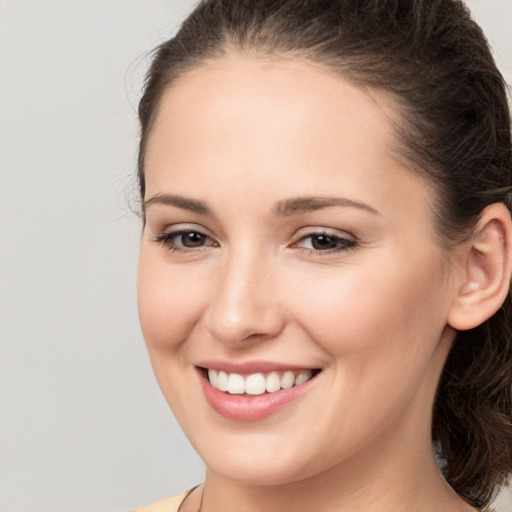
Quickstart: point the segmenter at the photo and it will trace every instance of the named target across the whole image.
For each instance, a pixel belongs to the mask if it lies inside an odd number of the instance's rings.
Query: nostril
[[[204,320],[207,330],[219,341],[230,346],[246,345],[250,342],[259,342],[276,337],[283,329],[285,325],[285,316],[276,295],[271,293],[265,279],[256,272],[254,261],[244,261],[238,264],[232,262],[228,274],[224,275],[220,271],[218,285],[207,310],[204,314]]]

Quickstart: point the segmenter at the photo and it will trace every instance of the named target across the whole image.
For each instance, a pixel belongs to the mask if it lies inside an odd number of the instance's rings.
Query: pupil
[[[333,237],[326,235],[318,235],[312,239],[312,246],[317,250],[327,249],[331,249],[336,247],[336,241]]]
[[[201,245],[204,243],[205,235],[195,232],[189,232],[184,235],[182,239],[183,241],[183,245],[187,247],[196,247]]]

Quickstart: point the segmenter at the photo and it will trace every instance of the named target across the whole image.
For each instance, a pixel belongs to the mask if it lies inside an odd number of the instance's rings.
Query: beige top
[[[131,512],[178,512],[180,506],[188,495],[192,492],[193,488],[178,495],[160,500],[148,506],[132,510]]]
[[[148,506],[132,510],[131,512],[179,512],[179,508],[185,499],[195,488],[195,487],[178,495],[171,497],[163,499]],[[494,509],[488,507],[484,507],[481,512],[493,512]]]

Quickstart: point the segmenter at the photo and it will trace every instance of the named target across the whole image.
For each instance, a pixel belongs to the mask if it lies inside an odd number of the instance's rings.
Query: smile
[[[242,375],[238,373],[230,373],[213,369],[208,369],[208,379],[213,388],[231,394],[245,394],[254,396],[261,395],[265,393],[274,393],[282,389],[286,389],[303,384],[313,377],[313,370],[289,371],[281,372],[273,371],[266,374],[258,372],[247,375]]]
[[[240,421],[252,421],[262,419],[276,412],[287,404],[296,400],[305,393],[321,371],[320,369],[291,368],[287,369],[267,368],[256,368],[242,367],[236,371],[228,365],[222,365],[224,369],[203,366],[198,367],[201,383],[206,400],[215,411],[225,418]],[[254,371],[258,369],[262,371]]]

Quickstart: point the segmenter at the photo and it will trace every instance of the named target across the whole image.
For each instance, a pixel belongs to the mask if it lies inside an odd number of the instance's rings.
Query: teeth
[[[269,373],[266,379],[266,391],[270,393],[272,392],[279,391],[281,388],[281,380],[279,374],[276,372],[272,372],[270,373]]]
[[[295,375],[292,371],[288,371],[286,372],[285,372],[281,380],[281,386],[283,389],[287,389],[292,387],[294,385],[295,381]]]
[[[229,375],[227,383],[227,389],[228,393],[233,394],[243,394],[245,391],[245,383],[244,378],[239,374],[233,373]]]
[[[227,392],[228,388],[228,375],[225,371],[220,371],[218,374],[218,381],[217,385],[219,386],[216,388],[224,392]],[[214,371],[216,370],[211,370]]]
[[[208,371],[208,376],[209,380],[213,387],[217,388],[218,390],[219,386],[218,382],[219,380],[219,376],[217,371],[210,369]]]
[[[302,371],[296,376],[295,380],[295,384],[296,386],[304,383],[308,381],[311,377],[311,372],[309,371]]]
[[[266,392],[266,379],[262,373],[255,373],[257,374],[252,374],[248,376],[245,380],[245,393],[252,395],[260,395]]]
[[[208,369],[208,378],[213,388],[232,394],[262,395],[266,392],[271,393],[303,384],[312,378],[312,370],[302,370],[297,372],[287,371],[280,373],[275,371],[271,372],[266,375],[262,373],[256,373],[244,376],[240,374]]]

